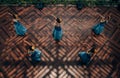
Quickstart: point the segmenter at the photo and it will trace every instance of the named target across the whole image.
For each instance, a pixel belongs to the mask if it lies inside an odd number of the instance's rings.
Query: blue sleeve
[[[63,36],[63,30],[61,28],[61,36]]]

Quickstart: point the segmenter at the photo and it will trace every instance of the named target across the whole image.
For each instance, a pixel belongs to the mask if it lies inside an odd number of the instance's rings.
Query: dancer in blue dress
[[[100,22],[101,23],[99,23],[92,28],[92,32],[94,32],[94,34],[99,35],[102,33],[106,24],[110,19],[110,14],[108,14],[109,16],[107,18],[103,17],[102,18]]]
[[[95,52],[96,46],[94,44],[91,49],[87,52],[83,51],[84,52],[79,52],[78,56],[80,57],[81,61],[81,63],[86,65],[90,62],[91,58],[96,51]]]
[[[99,22],[101,23],[99,23],[95,26],[92,28],[92,31],[97,35],[99,35],[103,32],[104,28],[105,24],[106,26],[107,21],[103,19]]]
[[[60,25],[61,21],[60,18],[57,18],[56,21],[57,23],[54,28],[52,34],[55,41],[59,42],[62,38],[63,33],[62,29]]]
[[[28,41],[24,41],[24,44],[26,44],[26,47],[28,51],[28,53],[31,58],[32,62],[40,62],[41,60],[41,51],[39,49],[35,48],[35,46],[34,45],[29,43]]]
[[[25,27],[18,21],[17,16],[18,15],[14,15],[14,20],[13,18],[14,26],[15,30],[17,35],[24,36],[27,31],[26,27]]]
[[[29,48],[29,52],[28,52],[31,56],[32,61],[35,62],[40,62],[41,60],[41,51],[37,49],[36,50],[34,46],[30,46]]]

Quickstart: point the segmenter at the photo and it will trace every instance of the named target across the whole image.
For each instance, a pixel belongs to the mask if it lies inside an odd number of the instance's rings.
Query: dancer
[[[62,30],[60,23],[61,23],[61,19],[59,18],[56,19],[56,24],[53,30],[52,35],[55,41],[59,42],[62,38],[63,33]]]
[[[110,21],[110,16],[109,14],[108,18],[102,17],[103,18],[99,21],[101,22],[99,23],[92,28],[92,32],[97,35],[100,35],[103,31],[105,26],[108,21],[109,19]]]
[[[27,44],[28,53],[31,58],[33,62],[40,62],[41,60],[41,51],[39,49],[35,48],[35,46],[34,45],[29,43],[30,42],[24,41],[25,44]]]
[[[81,63],[87,65],[90,61],[91,58],[96,51],[95,52],[96,46],[94,44],[91,49],[89,51],[85,52],[86,51],[80,52],[79,52],[78,56],[80,57],[81,61]]]
[[[14,27],[17,35],[22,36],[24,36],[27,31],[26,27],[25,27],[19,22],[18,17],[15,13],[13,16],[14,17],[13,21],[14,23]]]

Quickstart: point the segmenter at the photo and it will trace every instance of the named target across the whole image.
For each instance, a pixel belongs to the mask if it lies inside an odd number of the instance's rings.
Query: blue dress
[[[21,36],[25,35],[25,34],[27,30],[19,21],[15,22],[14,23],[15,30],[17,35],[23,35]]]
[[[62,39],[63,31],[62,33],[62,29],[59,25],[59,27],[55,26],[52,33],[54,40],[59,41]]]
[[[31,57],[32,61],[39,62],[41,59],[41,51],[37,49],[35,49],[34,52],[31,52]]]
[[[106,20],[105,22],[101,22],[92,28],[92,30],[96,35],[100,35],[104,29],[104,27],[106,23]]]
[[[78,56],[80,57],[82,63],[84,64],[88,64],[91,58],[91,56],[85,52],[79,52]]]

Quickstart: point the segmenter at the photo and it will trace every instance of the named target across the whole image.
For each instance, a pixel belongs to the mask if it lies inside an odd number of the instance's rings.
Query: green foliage
[[[65,4],[63,5],[71,4],[75,5],[77,1],[79,1],[85,5],[86,6],[90,6],[103,5],[114,5],[119,3],[116,3],[111,0],[0,0],[0,4],[36,4],[40,2],[41,1],[47,5],[50,4]]]

